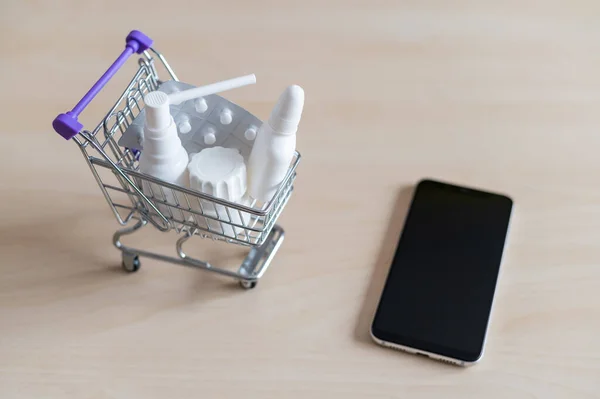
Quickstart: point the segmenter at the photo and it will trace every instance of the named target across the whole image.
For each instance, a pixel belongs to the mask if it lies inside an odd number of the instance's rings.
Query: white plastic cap
[[[268,122],[275,132],[282,134],[294,134],[296,131],[301,118],[304,102],[304,91],[299,85],[293,85],[286,88],[279,98],[269,118]]]
[[[167,94],[161,91],[148,92],[144,98],[145,108],[145,122],[147,127],[152,130],[163,130],[170,126],[172,122],[172,118],[170,113],[169,98]]]
[[[225,108],[221,111],[220,116],[220,120],[221,124],[225,125],[229,125],[232,122],[233,118],[232,112],[230,109],[226,108]]]
[[[219,147],[205,148],[199,153],[193,156],[188,166],[190,181],[190,187],[198,191],[229,201],[236,201],[240,200],[246,191],[246,167],[243,157],[236,149]]]

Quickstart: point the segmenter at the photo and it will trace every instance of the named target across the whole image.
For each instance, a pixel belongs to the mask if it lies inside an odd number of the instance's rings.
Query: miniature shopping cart
[[[245,288],[253,288],[267,269],[284,238],[284,230],[275,223],[291,196],[300,154],[296,153],[286,176],[272,199],[261,207],[255,203],[245,206],[172,184],[142,173],[138,169],[139,150],[118,146],[119,139],[143,110],[143,100],[146,93],[157,90],[164,82],[158,78],[157,67],[166,70],[172,80],[178,82],[177,77],[163,56],[152,47],[152,40],[139,31],[133,31],[126,37],[126,48],[117,59],[71,111],[59,115],[53,122],[53,129],[66,139],[76,142],[118,222],[125,227],[114,234],[113,243],[122,253],[122,267],[129,272],[136,272],[140,267],[140,257],[146,257],[209,271],[234,278]],[[137,71],[115,104],[93,130],[86,130],[78,120],[79,115],[123,65],[135,53],[140,54]],[[237,271],[216,267],[209,263],[188,256],[182,248],[193,235],[245,246],[249,248],[249,253]],[[164,232],[170,231],[177,235],[176,246],[176,256],[169,256],[127,246],[122,243],[121,237],[139,230],[148,223]],[[159,188],[149,192],[141,188],[149,185]],[[180,199],[175,201],[165,201],[167,197]]]

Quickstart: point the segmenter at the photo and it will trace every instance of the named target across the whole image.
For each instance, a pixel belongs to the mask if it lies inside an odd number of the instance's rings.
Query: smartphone
[[[375,342],[385,346],[464,366],[472,364],[480,360],[483,355],[487,330],[514,201],[506,196],[431,180],[422,180],[417,186],[404,225],[371,328],[371,334]]]

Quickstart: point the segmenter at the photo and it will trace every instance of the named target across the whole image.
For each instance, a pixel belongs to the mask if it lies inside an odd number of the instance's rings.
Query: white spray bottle
[[[296,142],[296,131],[301,118],[304,102],[304,90],[299,86],[293,85],[286,88],[279,98],[268,120],[262,124],[257,134],[248,162],[248,176],[249,180],[248,191],[251,197],[263,202],[268,202],[274,195],[287,173],[295,152]]]
[[[179,138],[176,125],[170,113],[169,106],[169,97],[165,92],[155,91],[147,94],[144,99],[145,105],[145,119],[143,147],[139,162],[139,170],[144,173],[173,184],[183,187],[187,186],[189,181],[187,169],[188,155]],[[157,200],[166,202],[171,205],[184,204],[186,199],[178,192],[165,188],[160,185],[143,181],[142,188],[143,192]],[[157,203],[158,208],[163,215],[183,222],[187,216],[174,208],[164,204]]]

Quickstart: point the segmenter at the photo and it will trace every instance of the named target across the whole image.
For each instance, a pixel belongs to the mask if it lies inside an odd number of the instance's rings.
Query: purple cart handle
[[[127,61],[129,57],[135,53],[141,54],[151,46],[153,42],[148,36],[137,30],[132,30],[126,38],[126,48],[115,61],[92,87],[75,106],[72,110],[58,115],[54,120],[52,124],[55,131],[68,141],[80,132],[83,126],[78,120],[79,115],[117,72],[123,65]]]

